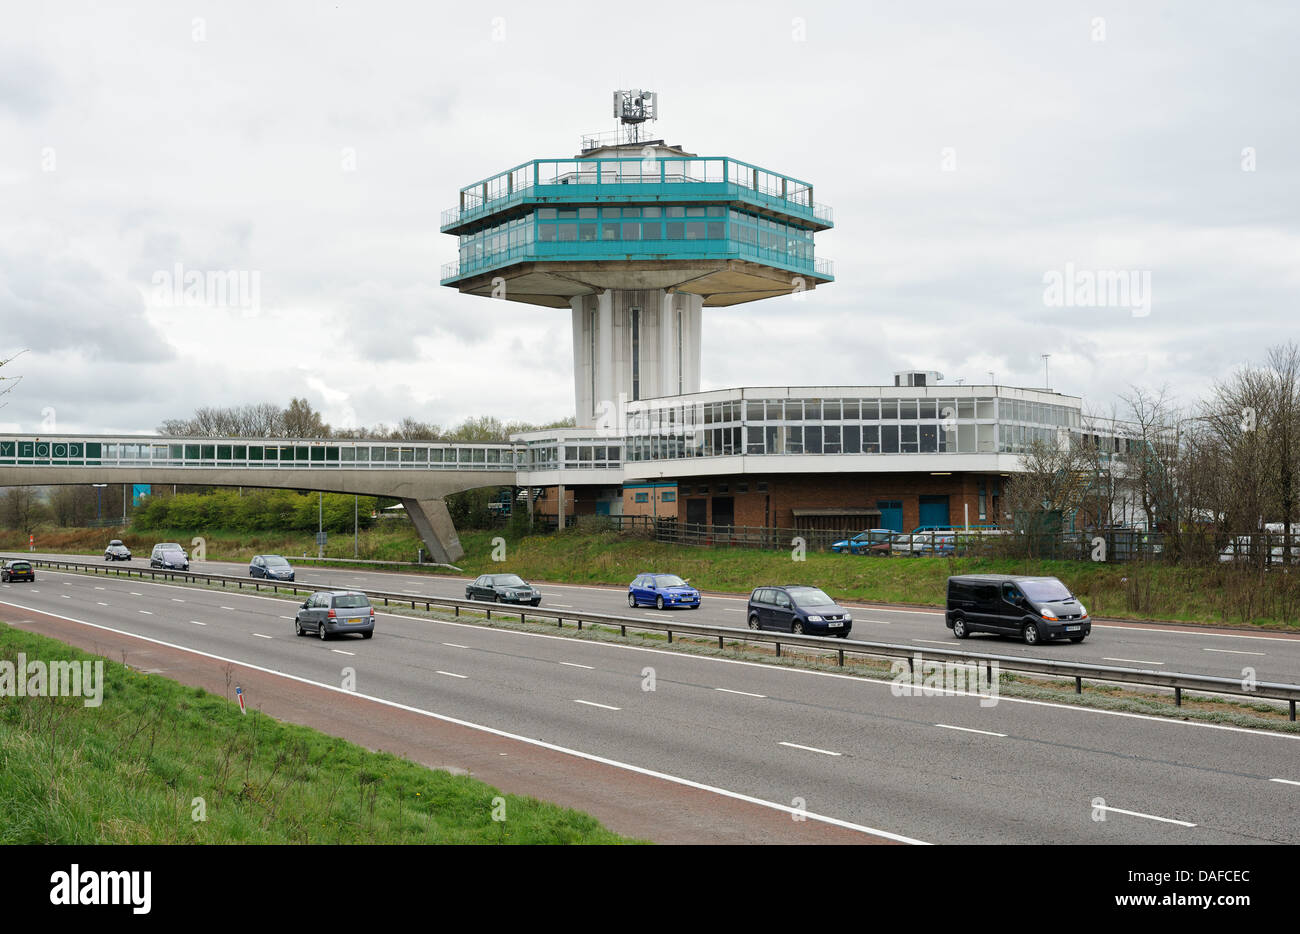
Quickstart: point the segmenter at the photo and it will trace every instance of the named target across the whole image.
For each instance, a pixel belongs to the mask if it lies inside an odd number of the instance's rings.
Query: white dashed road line
[[[621,708],[604,704],[579,699],[575,699],[574,702],[580,704],[618,712]]]
[[[267,639],[272,639],[272,636],[259,633],[251,633],[256,637]]]
[[[788,747],[835,757],[841,757],[842,753],[817,748],[783,741],[778,744]]]
[[[952,730],[967,732],[998,737],[1006,737],[1007,734],[989,731],[959,727],[945,724],[938,723],[934,726],[941,728]]]
[[[757,698],[766,698],[766,695],[718,687],[715,691]]]
[[[469,647],[464,645],[453,643],[443,642],[442,645],[450,647],[463,648],[467,648]]]
[[[1194,823],[1137,812],[1106,806],[1097,806],[1095,810],[1117,813],[1181,826],[1190,828],[1198,826]]]
[[[343,650],[337,649],[330,650],[335,653],[350,656],[355,656],[355,653]]]
[[[1300,781],[1276,778],[1269,779],[1270,782],[1285,784],[1290,785],[1300,786]]]
[[[446,671],[438,670],[437,669],[436,673],[446,676],[461,679],[468,679],[468,676],[461,674],[454,673]]]
[[[571,667],[590,670],[594,670],[594,666],[568,662],[562,662],[559,664]]]
[[[1259,652],[1245,651],[1202,648],[1203,651],[1226,654],[1233,654],[1257,656],[1265,656],[1267,653]]]

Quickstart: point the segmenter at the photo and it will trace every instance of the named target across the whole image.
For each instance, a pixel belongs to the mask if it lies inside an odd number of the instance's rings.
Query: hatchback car
[[[301,605],[295,616],[295,632],[299,637],[313,632],[323,641],[333,635],[359,633],[366,639],[372,638],[375,626],[375,614],[368,598],[364,593],[352,591],[317,592]]]
[[[848,638],[853,623],[851,613],[838,605],[820,589],[808,586],[789,585],[756,588],[752,593],[746,609],[749,629],[773,629],[800,634],[822,634]]]
[[[256,555],[250,560],[249,571],[250,577],[270,579],[280,581],[295,581],[295,570],[284,557],[277,555]]]
[[[886,529],[869,529],[861,532],[849,539],[834,542],[831,546],[831,551],[835,553],[854,554],[869,554],[872,546],[883,543],[888,543],[896,533],[892,530]]]
[[[959,640],[980,631],[1016,637],[1031,645],[1057,638],[1068,638],[1071,642],[1080,643],[1090,634],[1091,622],[1085,607],[1058,578],[1005,575],[968,575],[948,577],[946,624]]]
[[[486,600],[502,603],[527,604],[538,606],[541,600],[541,591],[514,574],[485,574],[466,586],[466,600]]]
[[[700,607],[701,599],[700,592],[685,580],[676,575],[646,573],[638,576],[629,586],[627,598],[629,607],[652,605],[661,610],[669,607],[686,606],[696,610]]]
[[[104,559],[107,561],[126,560],[127,561],[131,560],[132,555],[130,551],[121,540],[111,540],[104,553]]]
[[[155,545],[151,553],[150,568],[189,570],[189,560],[187,554],[178,543],[161,543]]]
[[[14,560],[6,563],[0,569],[0,581],[6,582],[17,581],[35,582],[34,571],[30,562],[23,560]]]

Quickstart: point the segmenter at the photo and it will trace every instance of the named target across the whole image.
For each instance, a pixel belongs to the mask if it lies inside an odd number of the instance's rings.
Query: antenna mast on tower
[[[657,120],[657,92],[632,89],[614,91],[613,96],[613,116],[619,120],[623,127],[626,144],[636,144],[642,141],[642,123]]]

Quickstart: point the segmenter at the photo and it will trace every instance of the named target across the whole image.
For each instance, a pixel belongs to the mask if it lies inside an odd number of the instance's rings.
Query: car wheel
[[[690,609],[697,610],[700,608],[700,603],[696,602],[698,603],[691,605]]]
[[[1039,630],[1036,624],[1031,622],[1025,625],[1022,634],[1024,642],[1029,645],[1034,645],[1039,643],[1040,639],[1040,635]]]
[[[299,619],[295,618],[295,632],[296,636],[300,637],[304,635],[304,630]]]
[[[327,641],[328,635],[325,622],[323,620],[318,623],[318,629],[317,633],[321,641]]]
[[[759,620],[757,615],[751,615],[748,620],[748,627],[752,630],[759,630]]]
[[[656,598],[656,608],[659,610],[663,610],[665,606],[663,597],[661,595]]]
[[[965,620],[961,617],[957,617],[953,622],[952,632],[955,638],[964,639],[969,636],[969,632],[967,628]]]
[[[373,636],[373,630],[371,630],[362,634],[364,639],[371,639]]]
[[[836,636],[840,638],[847,639],[849,634],[849,633],[845,631],[837,632]]]
[[[805,632],[803,623],[799,620],[795,620],[792,625],[791,633],[801,635]]]
[[[540,597],[539,599],[532,601],[531,602],[531,606],[535,607],[540,605]]]
[[[633,593],[629,591],[627,599],[629,607],[635,608],[637,606],[637,602],[635,597]]]

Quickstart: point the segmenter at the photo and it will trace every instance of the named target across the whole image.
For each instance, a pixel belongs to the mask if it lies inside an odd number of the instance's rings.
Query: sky
[[[1045,385],[1105,412],[1133,387],[1167,388],[1184,405],[1300,331],[1300,7],[1287,3],[932,2],[655,4],[533,3],[76,3],[6,4],[0,36],[0,358],[19,354],[0,374],[22,377],[0,407],[0,432],[139,433],[199,408],[306,397],[334,426],[393,424],[408,416],[448,427],[474,415],[542,423],[574,414],[569,312],[466,296],[437,282],[456,242],[437,228],[460,187],[532,158],[571,158],[584,134],[612,130],[611,91],[635,86],[659,92],[657,135],[698,155],[730,156],[810,181],[836,222],[816,239],[817,255],[834,260],[836,281],[808,295],[704,311],[702,387],[889,384],[896,369],[939,370],[951,382]],[[248,291],[223,305],[197,304],[170,286],[178,271],[236,271]],[[1126,294],[1089,293],[1089,280],[1131,285]]]

